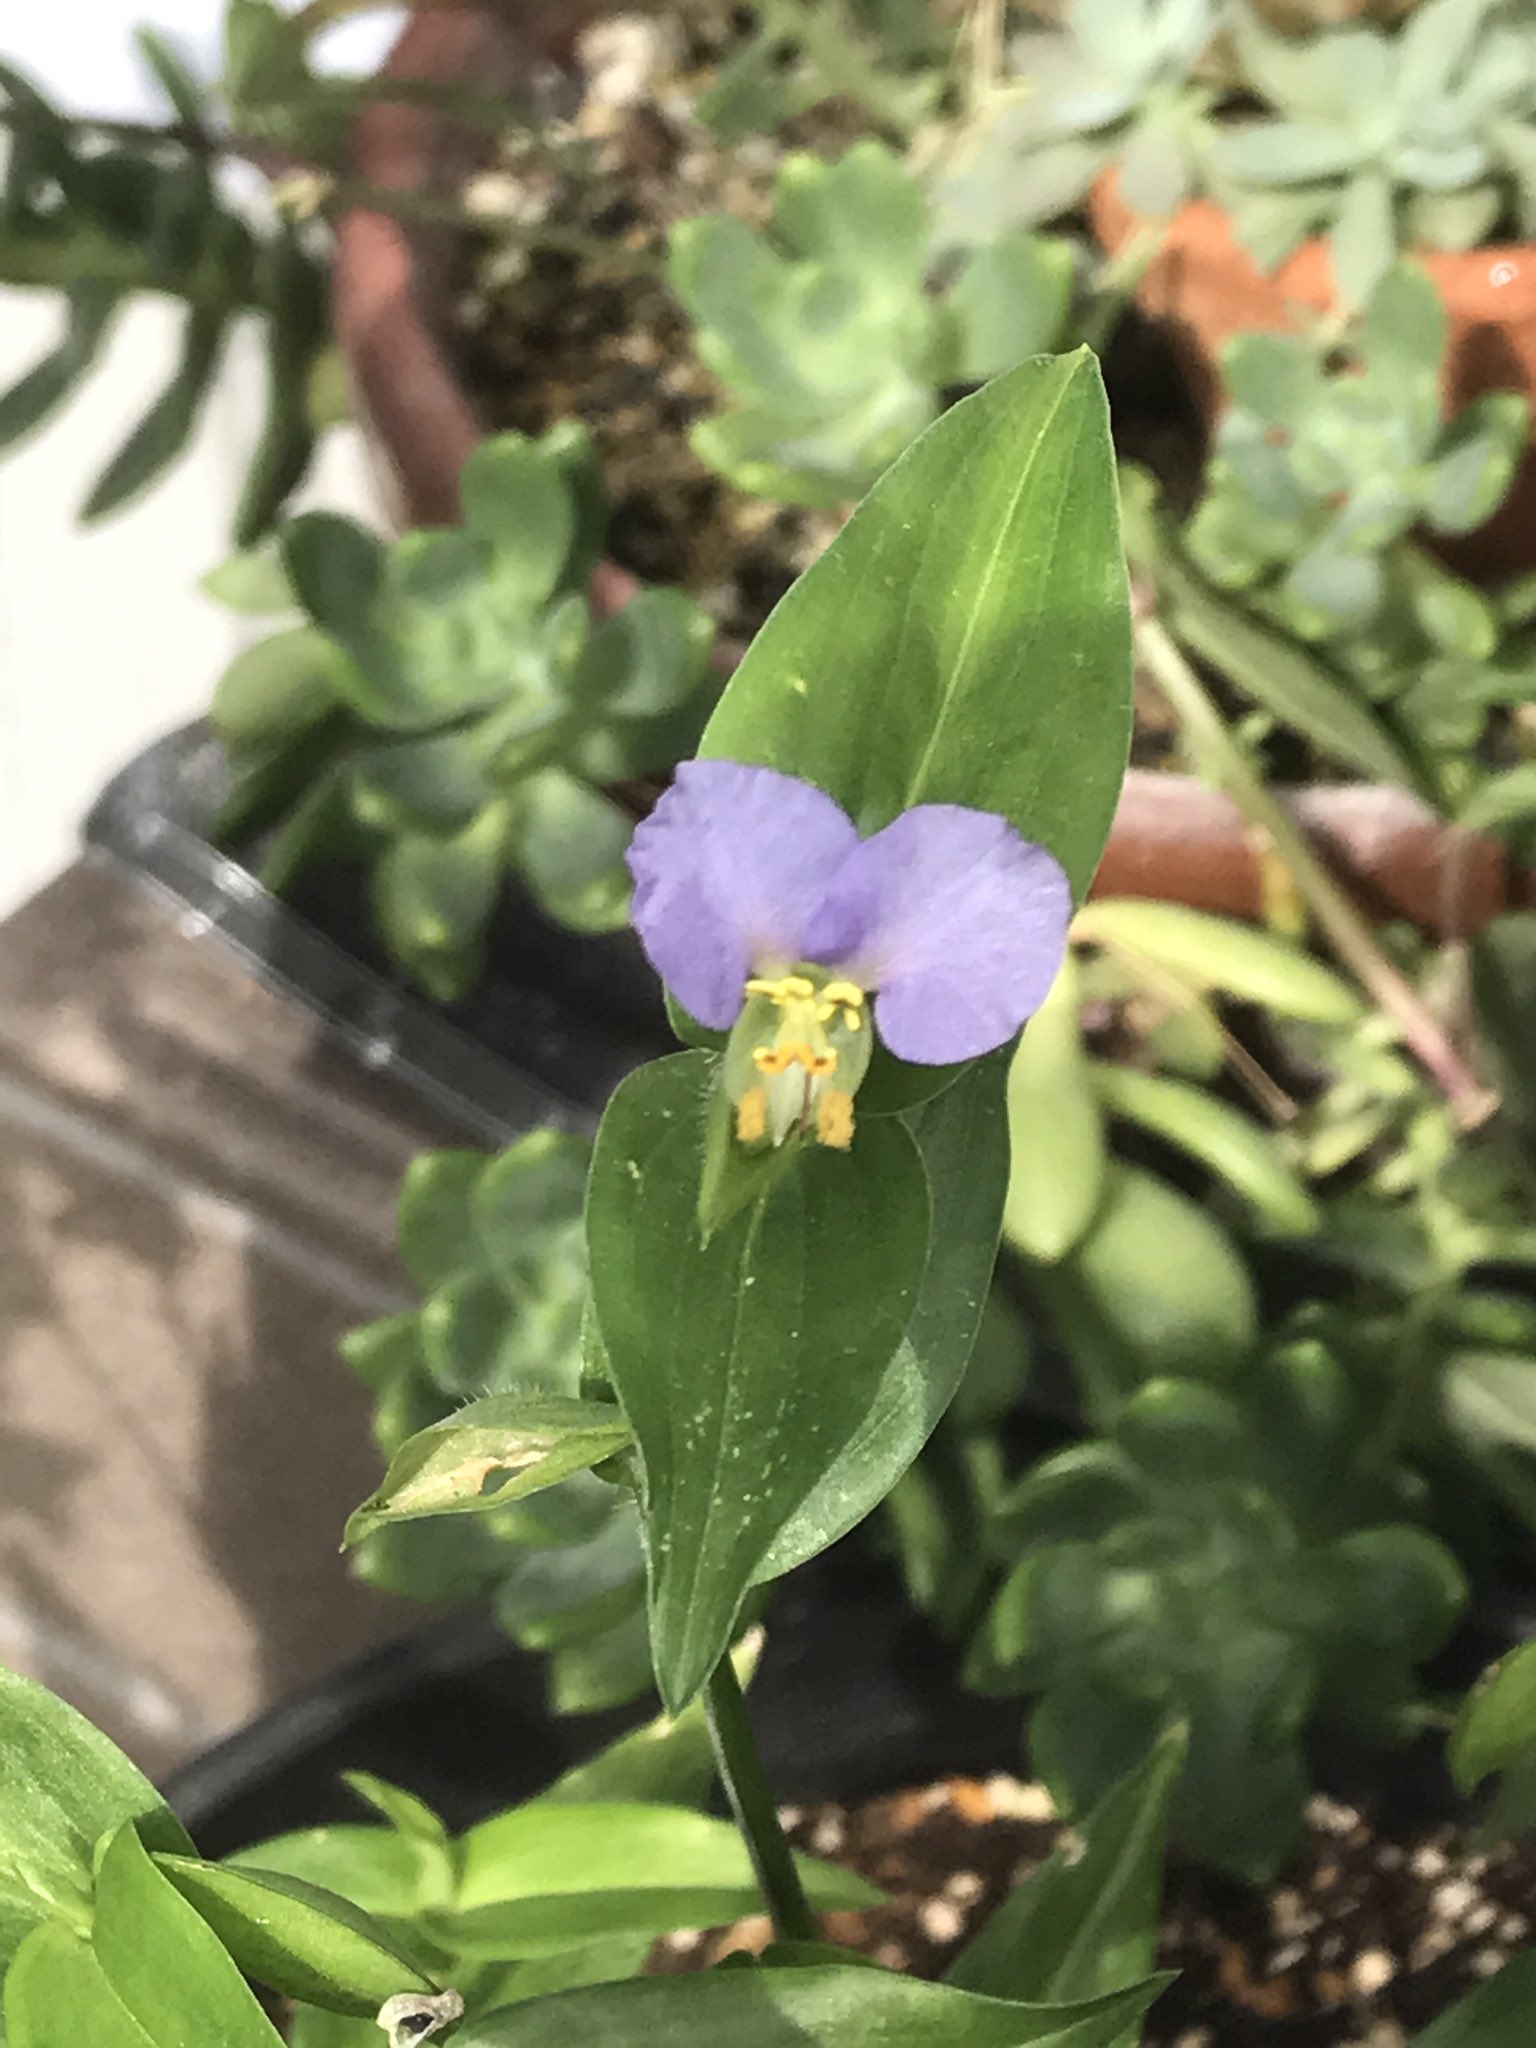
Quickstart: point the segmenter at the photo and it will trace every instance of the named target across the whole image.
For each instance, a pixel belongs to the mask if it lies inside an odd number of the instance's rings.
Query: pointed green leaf
[[[1012,1060],[1007,1087],[1012,1156],[1003,1228],[1010,1241],[1028,1256],[1050,1262],[1062,1257],[1083,1237],[1099,1201],[1106,1159],[1103,1128],[1078,1025],[1077,971],[1070,953],[1046,1002],[1028,1024]]]
[[[6,1790],[0,1809],[0,1970],[26,1934],[56,1912],[83,1928],[92,1888],[92,1854],[98,1838],[124,1820],[135,1819],[152,1847],[191,1854],[192,1844],[158,1792],[105,1735],[41,1685],[0,1668],[0,1754],[5,1758]]]
[[[616,1454],[629,1440],[629,1426],[614,1408],[555,1395],[533,1393],[496,1395],[469,1404],[407,1440],[395,1454],[381,1488],[349,1517],[343,1546],[350,1547],[381,1526],[442,1515],[486,1512],[543,1490]]]
[[[167,385],[97,478],[81,510],[82,523],[89,524],[118,510],[149,487],[185,451],[219,367],[232,307],[220,305],[193,304],[185,314],[179,363]]]
[[[60,343],[0,396],[0,450],[7,449],[43,423],[79,384],[96,360],[118,305],[118,292],[98,280],[84,276],[68,289],[66,330]]]
[[[185,1900],[196,1909],[244,1973],[281,1994],[344,2013],[372,2017],[387,1998],[406,1990],[432,1991],[438,1988],[387,1928],[337,1894],[281,1874],[250,1871],[189,1858],[160,1855],[155,1863]]]
[[[102,1857],[96,1883],[91,1932],[92,1947],[114,1992],[158,2048],[274,2048],[279,2038],[218,1936],[157,1868],[130,1822],[123,1824],[112,1837]]]
[[[454,2048],[567,2048],[574,2040],[612,2048],[638,2040],[664,2040],[671,2048],[777,2048],[895,2048],[895,2044],[921,2043],[923,2048],[1111,2048],[1135,2023],[1167,1980],[1156,1979],[1083,2005],[1021,2005],[854,1964],[775,1968],[752,1965],[693,1977],[643,1978],[542,1999],[470,2022],[458,2030]]]
[[[1061,860],[1081,895],[1097,863],[1114,812],[1131,729],[1129,608],[1102,383],[1094,357],[1085,352],[1026,363],[948,411],[879,479],[825,555],[799,579],[752,643],[706,730],[700,754],[766,765],[821,785],[870,833],[918,802],[953,802],[1002,813]]]
[[[923,1163],[907,1130],[896,1118],[866,1118],[846,1156],[810,1146],[764,1196],[702,1240],[697,1209],[714,1060],[688,1052],[647,1067],[624,1082],[610,1103],[597,1140],[586,1212],[594,1298],[614,1386],[635,1433],[645,1468],[654,1659],[663,1701],[675,1713],[693,1696],[726,1647],[738,1607],[774,1539],[858,1434],[905,1327],[928,1252],[929,1206]]]
[[[1293,1235],[1310,1235],[1321,1227],[1321,1213],[1309,1192],[1278,1148],[1272,1133],[1209,1091],[1181,1081],[1099,1061],[1092,1068],[1099,1099],[1110,1113],[1128,1119],[1185,1151],[1223,1181],[1276,1230]]]
[[[1080,1825],[1081,1848],[1071,1855],[1061,1847],[1000,1905],[951,1966],[944,1981],[989,1996],[1038,2001],[1091,1998],[1138,1983],[1153,1969],[1160,1918],[1164,1851],[1173,1799],[1187,1755],[1187,1731],[1176,1725],[1159,1738],[1143,1763],[1112,1789]]]
[[[117,1997],[87,1940],[61,1921],[49,1921],[35,1928],[18,1949],[4,1982],[4,2035],[11,2048],[113,2048],[155,2048],[155,2044]]]
[[[1469,1795],[1491,1774],[1536,1754],[1536,1644],[1526,1643],[1509,1652],[1481,1678],[1461,1706],[1449,1739],[1448,1758],[1457,1786]]]
[[[1527,1949],[1513,1957],[1499,1972],[1441,2014],[1429,2027],[1413,2035],[1409,2048],[1523,2048],[1529,2038],[1531,2013],[1536,2001],[1536,1950]]]

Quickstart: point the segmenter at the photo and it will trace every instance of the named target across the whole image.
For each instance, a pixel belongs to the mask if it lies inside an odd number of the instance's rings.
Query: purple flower
[[[1011,1039],[1045,998],[1062,960],[1071,910],[1070,885],[1055,858],[995,814],[948,804],[919,805],[867,840],[832,798],[810,784],[766,768],[709,759],[683,764],[650,818],[637,829],[628,858],[635,885],[633,921],[650,960],[681,1003],[707,1027],[749,1026],[751,1066],[771,1082],[790,1069],[807,1113],[823,1087],[849,1098],[868,1061],[867,1001],[882,1039],[899,1058],[918,1064],[944,1064],[976,1057]],[[767,1122],[778,1141],[787,1125],[785,1104],[770,1101]],[[744,1109],[743,1136],[760,1135],[756,1108]],[[852,1124],[836,1107],[819,1113],[818,1123]]]

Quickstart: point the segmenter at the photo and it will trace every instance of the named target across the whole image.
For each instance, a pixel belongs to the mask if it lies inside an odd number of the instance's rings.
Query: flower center
[[[839,1061],[838,1049],[829,1039],[826,1027],[840,1017],[845,1032],[858,1032],[864,1025],[865,992],[847,980],[832,980],[819,987],[808,976],[793,974],[776,979],[753,978],[746,983],[746,995],[764,997],[778,1009],[780,1019],[772,1041],[754,1046],[751,1056],[758,1072],[771,1076],[781,1075],[797,1064],[813,1077],[826,1078],[836,1071]]]
[[[745,986],[746,1004],[732,1033],[727,1055],[726,1086],[736,1106],[736,1135],[743,1144],[782,1144],[793,1128],[839,1150],[848,1147],[853,1132],[852,1098],[868,1066],[871,1049],[866,992],[856,984],[811,967],[775,977],[753,977]]]

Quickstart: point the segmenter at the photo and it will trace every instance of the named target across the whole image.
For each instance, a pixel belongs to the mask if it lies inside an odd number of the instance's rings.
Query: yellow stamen
[[[851,981],[833,980],[824,985],[820,992],[816,1014],[819,1022],[828,1022],[838,1009],[842,1008],[844,1027],[851,1031],[861,1028],[863,1007],[866,1000],[865,992]]]
[[[736,1104],[736,1135],[739,1142],[749,1145],[757,1143],[766,1135],[767,1121],[767,1092],[759,1086],[747,1090]]]
[[[852,1095],[842,1090],[827,1090],[820,1096],[817,1106],[817,1137],[820,1143],[833,1149],[849,1149],[854,1127]]]

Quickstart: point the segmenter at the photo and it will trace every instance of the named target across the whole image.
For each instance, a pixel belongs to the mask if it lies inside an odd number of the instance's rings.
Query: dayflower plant
[[[632,841],[633,921],[648,955],[678,1001],[706,1028],[730,1031],[722,1073],[741,1144],[781,1146],[794,1129],[836,1149],[852,1142],[854,1096],[869,1066],[874,1030],[896,1058],[922,1066],[975,1059],[1011,1039],[1041,1004],[1062,962],[1071,907],[1070,883],[1057,860],[995,813],[952,804],[919,804],[867,839],[836,801],[812,784],[768,768],[712,759],[687,763]]]

